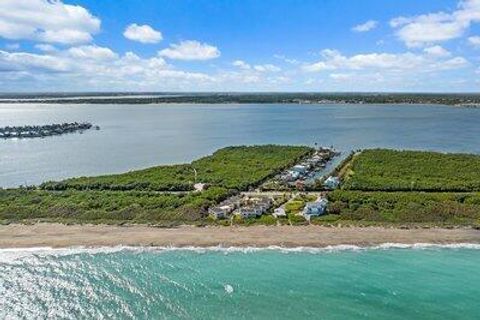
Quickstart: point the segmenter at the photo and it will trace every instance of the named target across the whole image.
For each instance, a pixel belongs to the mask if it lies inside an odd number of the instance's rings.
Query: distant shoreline
[[[430,93],[306,93],[195,93],[161,94],[118,94],[90,94],[86,95],[64,94],[6,94],[0,95],[0,103],[17,103],[72,104],[170,104],[174,103],[203,104],[321,104],[401,104],[408,105],[421,104],[444,105],[460,107],[469,107],[473,108],[480,107],[480,94],[468,93],[462,94]]]
[[[55,248],[78,247],[146,246],[165,247],[212,247],[216,246],[227,247],[262,247],[276,246],[288,248],[303,247],[319,248],[340,245],[348,245],[366,247],[388,243],[415,244],[421,243],[438,244],[459,244],[463,243],[480,244],[480,230],[469,228],[460,228],[448,229],[438,228],[424,229],[420,228],[408,229],[377,227],[344,227],[306,226],[260,226],[238,227],[205,227],[183,226],[175,228],[160,228],[142,225],[119,226],[107,225],[68,225],[48,223],[41,223],[31,225],[13,224],[0,226],[0,248],[19,248],[50,247]]]

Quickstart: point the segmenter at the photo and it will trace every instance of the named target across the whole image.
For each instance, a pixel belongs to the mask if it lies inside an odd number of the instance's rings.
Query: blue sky
[[[480,0],[408,0],[396,1],[374,0],[302,0],[223,1],[205,0],[111,0],[93,1],[1,0],[0,5],[0,91],[280,91],[371,91],[478,92],[480,87]]]

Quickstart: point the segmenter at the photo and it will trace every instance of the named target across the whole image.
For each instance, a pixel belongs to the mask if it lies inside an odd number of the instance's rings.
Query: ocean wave
[[[333,245],[322,247],[310,247],[304,246],[292,247],[274,246],[260,247],[248,246],[244,247],[240,246],[229,246],[231,247],[217,246],[204,247],[192,246],[176,247],[170,246],[162,247],[150,246],[146,247],[138,246],[122,246],[122,245],[110,247],[73,247],[61,248],[43,247],[21,248],[10,248],[0,249],[0,263],[11,262],[25,257],[34,256],[64,256],[80,254],[109,254],[121,252],[153,252],[157,253],[177,251],[203,253],[213,252],[232,253],[251,253],[271,251],[275,251],[283,253],[308,253],[312,254],[348,251],[387,250],[398,249],[413,249],[417,250],[434,249],[463,249],[480,250],[480,244],[476,243],[454,243],[448,244],[426,243],[416,243],[412,244],[398,243],[383,243],[383,244],[367,246],[349,245]]]

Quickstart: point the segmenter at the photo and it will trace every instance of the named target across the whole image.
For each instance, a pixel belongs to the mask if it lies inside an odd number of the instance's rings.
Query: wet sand
[[[480,230],[466,228],[446,229],[435,228],[427,229],[403,229],[376,227],[335,227],[313,226],[261,226],[239,227],[205,227],[183,226],[175,228],[159,228],[139,225],[129,226],[89,225],[69,225],[40,223],[33,225],[12,224],[0,227],[0,248],[53,247],[62,247],[81,246],[92,247],[126,245],[131,246],[173,246],[177,247],[190,246],[206,247],[211,246],[249,246],[264,247],[274,245],[288,247],[306,246],[311,247],[323,247],[331,245],[350,245],[367,246],[385,243],[402,243],[406,244],[423,243],[451,244],[458,243],[480,243]]]

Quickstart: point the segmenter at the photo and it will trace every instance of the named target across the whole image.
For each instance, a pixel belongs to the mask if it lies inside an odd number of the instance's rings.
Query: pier
[[[43,137],[66,134],[67,133],[80,132],[80,133],[86,130],[93,129],[99,130],[100,128],[91,124],[92,123],[85,122],[81,123],[75,122],[71,123],[53,124],[48,125],[34,126],[29,125],[23,126],[12,126],[0,127],[0,138],[6,139],[11,138],[32,138]]]

